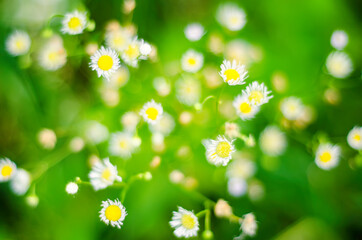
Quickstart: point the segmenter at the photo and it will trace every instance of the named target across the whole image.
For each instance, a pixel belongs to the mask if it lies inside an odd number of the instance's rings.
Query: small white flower
[[[60,37],[56,35],[51,38],[41,49],[38,57],[40,66],[41,66],[46,70],[50,71],[54,71],[59,69],[65,65],[67,58],[67,53],[63,45],[63,41]]]
[[[248,42],[244,40],[240,39],[236,39],[227,43],[224,50],[224,54],[225,58],[231,60],[229,61],[234,60],[240,64],[244,65],[249,66],[253,63],[262,59],[262,52],[257,48],[252,45]]]
[[[109,151],[111,155],[121,157],[127,159],[131,156],[135,149],[136,148],[133,143],[133,136],[128,132],[118,132],[111,134],[111,136],[109,144]]]
[[[198,71],[202,68],[204,60],[204,58],[202,54],[192,49],[191,49],[186,52],[183,55],[181,59],[181,64],[182,68],[184,71],[194,73]]]
[[[340,152],[340,147],[328,143],[326,144],[320,144],[316,152],[316,154],[315,161],[317,166],[325,170],[329,170],[337,166],[339,162]]]
[[[300,99],[296,97],[287,97],[282,100],[280,106],[281,111],[284,117],[289,120],[294,120],[298,119],[303,115],[305,107]]]
[[[140,47],[140,51],[141,55],[145,56],[149,56],[151,54],[152,50],[152,48],[150,44],[146,42],[143,42]]]
[[[240,130],[239,126],[235,123],[230,122],[226,122],[225,125],[225,135],[229,137],[230,138],[235,138],[240,136]]]
[[[175,122],[172,116],[169,114],[165,112],[164,112],[159,121],[152,125],[149,125],[150,130],[154,133],[159,132],[157,133],[161,133],[164,136],[168,136],[173,130],[175,126]]]
[[[9,180],[13,178],[16,173],[17,169],[16,164],[9,159],[7,158],[2,158],[4,159],[0,159],[0,182],[4,182]]]
[[[98,144],[107,140],[109,133],[108,128],[100,123],[96,121],[89,121],[86,125],[85,136],[86,140],[91,143],[94,144]]]
[[[56,135],[54,131],[50,129],[42,129],[37,135],[37,139],[41,146],[46,149],[53,149],[56,143],[57,139]]]
[[[352,62],[350,58],[346,53],[337,51],[333,51],[335,52],[330,53],[328,57],[327,56],[326,66],[328,71],[333,77],[340,78],[345,78],[350,75],[353,70]]]
[[[169,95],[171,91],[171,85],[165,78],[161,77],[156,77],[153,81],[153,85],[156,90],[158,94],[158,95],[163,97]]]
[[[29,206],[34,208],[37,207],[38,203],[39,203],[39,199],[37,195],[33,194],[29,195],[28,195],[25,200],[26,200],[26,202]]]
[[[217,166],[226,166],[231,159],[232,158],[232,154],[235,150],[233,143],[234,140],[229,141],[223,136],[218,136],[216,140],[209,139],[205,140],[203,140],[203,145],[205,146],[206,150],[206,157],[209,162]]]
[[[333,47],[338,50],[342,50],[348,43],[348,36],[345,31],[341,30],[337,30],[335,31],[334,31],[331,37],[331,40],[330,40],[332,47]]]
[[[347,139],[348,144],[353,148],[357,150],[362,150],[362,127],[355,126],[348,134]]]
[[[77,193],[79,188],[77,184],[73,182],[69,182],[66,186],[66,192],[71,195],[73,195]]]
[[[245,179],[237,177],[235,178],[231,178],[229,179],[227,184],[228,186],[228,191],[231,196],[235,197],[239,197],[244,196],[247,192],[248,186],[245,180]]]
[[[121,65],[110,77],[108,81],[105,81],[105,85],[111,88],[118,89],[126,85],[129,79],[130,75],[129,71],[127,67]]]
[[[234,59],[232,62],[225,60],[224,60],[220,67],[221,67],[221,72],[220,70],[219,75],[223,78],[224,82],[229,84],[230,85],[241,85],[245,83],[245,79],[248,77],[247,74],[248,73],[245,68],[245,65],[242,65],[238,64]]]
[[[169,177],[170,182],[175,183],[173,184],[178,184],[182,182],[183,180],[184,182],[185,177],[183,173],[179,170],[172,170],[174,171],[170,172]]]
[[[219,7],[217,11],[217,19],[220,24],[228,29],[232,31],[238,31],[242,29],[245,26],[246,22],[246,15],[243,9],[239,8],[236,4],[231,3],[227,3],[220,6]]]
[[[107,32],[105,37],[106,45],[111,48],[119,52],[121,52],[125,50],[132,39],[132,36],[128,30],[121,28],[116,30]]]
[[[29,36],[25,31],[16,30],[13,32],[7,37],[6,42],[6,49],[8,53],[14,56],[23,55],[27,53],[29,51],[31,43],[31,40]]]
[[[152,99],[152,100],[148,102],[145,104],[144,105],[140,112],[140,114],[144,119],[147,122],[151,124],[155,124],[161,117],[163,113],[163,109],[161,104],[157,103]]]
[[[259,144],[260,142],[260,147],[264,154],[271,156],[278,156],[284,153],[287,143],[287,141],[284,133],[280,131],[278,127],[274,126],[267,126],[260,135]]]
[[[249,236],[254,236],[256,233],[257,229],[257,225],[255,217],[253,213],[249,213],[245,215],[244,215],[243,219],[241,223],[241,229],[243,233]]]
[[[246,95],[247,95],[249,100],[251,103],[256,105],[259,106],[268,102],[273,96],[274,95],[268,95],[271,93],[264,84],[264,83],[259,84],[257,81],[254,81],[246,87],[246,89],[241,92]]]
[[[101,221],[102,221],[108,225],[110,224],[112,227],[116,227],[120,229],[127,214],[125,207],[121,204],[121,202],[117,199],[113,201],[108,199],[109,200],[103,201],[102,202],[102,208],[100,212],[100,217]]]
[[[176,95],[179,101],[184,104],[190,106],[194,105],[194,104],[198,103],[199,100],[201,96],[201,86],[200,82],[196,79],[186,77],[188,78],[180,78],[176,83]]]
[[[178,212],[174,211],[173,214],[172,219],[170,222],[171,227],[175,228],[174,232],[175,236],[179,238],[183,237],[188,238],[197,236],[197,233],[199,229],[199,223],[197,218],[193,212],[194,211],[189,211],[181,207],[178,207]]]
[[[115,51],[115,50],[109,48],[105,48],[102,46],[92,57],[91,55],[91,60],[90,65],[91,69],[96,71],[98,76],[99,77],[103,76],[104,78],[109,79],[114,72],[120,67],[120,62],[118,56],[118,55]]]
[[[187,39],[192,42],[197,41],[201,39],[205,32],[204,31],[204,27],[199,23],[191,23],[186,26],[184,30],[184,33]]]
[[[11,189],[15,194],[20,196],[25,194],[28,190],[30,186],[31,181],[31,177],[29,173],[26,170],[22,169],[17,169],[15,173],[14,177],[12,177],[10,184]]]
[[[224,200],[223,199],[219,199],[215,205],[214,210],[216,216],[219,217],[224,217],[228,218],[228,217],[232,216],[232,209],[230,205]]]
[[[254,118],[255,115],[259,112],[260,108],[260,107],[250,102],[247,95],[239,95],[234,99],[233,104],[234,108],[235,108],[237,113],[242,120],[248,120]]]
[[[110,163],[109,158],[105,158],[102,162],[97,162],[92,166],[92,170],[89,174],[90,183],[91,183],[95,191],[106,188],[114,183],[114,181],[118,181],[121,182],[122,178],[118,175],[118,171],[116,167]]]
[[[142,49],[142,53],[141,51],[141,47],[145,44],[143,39],[138,40],[136,36],[133,40],[128,43],[124,51],[122,52],[121,57],[124,62],[130,66],[134,67],[138,67],[138,63],[139,59],[147,59],[147,55],[143,55],[147,52],[147,46],[145,47],[146,49]]]
[[[83,148],[85,144],[83,139],[80,137],[75,137],[73,138],[72,138],[69,144],[69,147],[71,151],[75,153],[81,151]]]
[[[63,24],[61,31],[65,34],[75,35],[78,34],[82,33],[85,28],[86,28],[87,22],[86,13],[84,12],[73,11],[75,12],[65,14],[64,19],[63,17],[62,26]]]
[[[138,114],[134,112],[126,112],[121,118],[121,122],[124,128],[127,132],[134,132],[140,120],[140,118]]]
[[[254,175],[256,171],[256,166],[255,162],[252,161],[247,159],[241,158],[240,159],[236,159],[234,160],[228,165],[226,174],[228,178],[232,179],[233,178],[240,178],[247,179],[253,176],[255,176]]]

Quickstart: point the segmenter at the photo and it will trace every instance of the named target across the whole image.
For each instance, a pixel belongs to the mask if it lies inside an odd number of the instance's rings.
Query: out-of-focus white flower
[[[86,53],[90,56],[94,55],[98,49],[98,44],[94,42],[89,42],[85,47],[85,49]]]
[[[106,188],[114,183],[114,181],[120,181],[121,183],[122,179],[119,175],[118,177],[118,172],[117,167],[111,164],[109,160],[109,158],[105,158],[102,162],[98,162],[94,164],[90,173],[89,174],[90,183],[91,183],[95,191]]]
[[[144,105],[140,112],[140,114],[144,119],[144,120],[150,124],[155,124],[161,117],[163,113],[163,109],[161,104],[157,103],[152,99],[152,100],[148,102],[145,104]]]
[[[136,7],[136,3],[135,0],[125,0],[123,3],[123,13],[128,14],[132,12],[135,8]]]
[[[164,112],[159,121],[152,125],[149,125],[150,130],[155,133],[157,132],[163,134],[161,135],[167,136],[172,132],[175,126],[175,122],[172,116],[169,114],[165,112]]]
[[[133,140],[133,136],[128,132],[118,132],[111,134],[111,135],[109,143],[109,151],[111,155],[116,156],[117,156],[128,159],[132,154],[134,151],[136,147],[134,145]]]
[[[65,15],[62,22],[62,27],[61,31],[65,34],[69,34],[73,35],[82,33],[85,28],[86,28],[87,22],[86,14],[87,13],[83,12],[73,11],[75,12],[65,14]]]
[[[256,171],[256,164],[253,162],[249,160],[244,158],[239,158],[241,159],[235,159],[228,165],[226,174],[228,178],[240,178],[247,179],[253,176],[255,176],[254,175]]]
[[[143,39],[139,39],[135,38],[133,40],[128,43],[124,51],[122,52],[121,57],[124,62],[130,66],[134,67],[138,67],[138,63],[139,59],[147,59],[148,54],[145,53],[147,53],[149,48],[144,46],[146,44]],[[141,50],[142,46],[143,48],[141,52]]]
[[[357,150],[362,150],[362,127],[355,126],[348,134],[347,139],[348,144],[353,148]]]
[[[134,132],[140,120],[140,118],[138,114],[134,112],[130,111],[131,112],[126,112],[121,118],[121,122],[125,130],[125,131],[130,132]]]
[[[265,194],[265,190],[263,185],[260,181],[256,180],[252,180],[248,185],[248,194],[249,198],[253,201],[257,201],[261,200],[264,196]]]
[[[86,125],[85,136],[86,140],[91,143],[94,144],[98,144],[107,140],[109,133],[107,127],[100,123],[96,121],[89,121]]]
[[[54,148],[56,143],[57,139],[56,135],[54,131],[50,129],[43,129],[37,134],[37,138],[40,145],[44,148],[49,150]]]
[[[286,91],[288,87],[288,80],[287,75],[283,72],[277,71],[272,75],[272,79],[271,79],[273,87],[277,92],[282,93]]]
[[[14,56],[22,55],[26,54],[29,50],[31,45],[31,40],[29,36],[25,31],[16,30],[13,32],[7,37],[6,42],[6,49],[8,53]]]
[[[108,225],[110,224],[112,227],[116,227],[120,229],[127,214],[125,207],[121,204],[121,202],[117,199],[113,201],[108,199],[109,200],[103,201],[102,202],[102,208],[100,212],[100,219]]]
[[[240,39],[236,39],[227,43],[224,50],[224,54],[225,58],[230,60],[230,62],[234,60],[240,64],[244,65],[249,66],[253,63],[261,60],[263,56],[261,51],[259,48],[255,47],[249,43],[244,40]]]
[[[237,64],[235,60],[231,62],[226,60],[224,60],[220,67],[221,67],[221,71],[219,73],[223,80],[230,85],[241,85],[245,83],[245,79],[248,77],[247,74],[248,73],[245,68],[245,65],[243,65]]]
[[[159,152],[160,152],[164,151],[165,147],[164,140],[164,135],[158,132],[154,132],[156,133],[153,133],[151,139],[152,143],[152,147],[154,151]]]
[[[234,108],[235,108],[237,113],[242,120],[248,120],[254,118],[257,113],[259,112],[260,108],[260,107],[256,105],[251,103],[247,95],[239,95],[234,99],[233,104]]]
[[[211,33],[207,45],[209,51],[216,55],[218,55],[222,53],[224,49],[224,42],[221,34],[213,33]]]
[[[181,183],[184,179],[185,177],[183,173],[181,171],[177,170],[174,170],[169,174],[169,178],[172,183],[177,184]]]
[[[116,89],[118,89],[126,85],[129,79],[130,75],[129,71],[127,67],[121,65],[110,77],[108,81],[105,81],[105,83],[108,87]]]
[[[193,119],[193,115],[192,113],[187,111],[183,111],[180,115],[179,118],[179,122],[184,125],[185,125],[189,124],[192,120]]]
[[[232,31],[238,31],[242,29],[245,26],[246,22],[246,15],[243,9],[239,8],[236,4],[232,3],[228,3],[220,5],[217,11],[217,16],[216,16],[219,23],[223,26]]]
[[[150,44],[146,42],[143,42],[140,47],[140,51],[141,55],[146,56],[150,55],[152,51],[152,48]]]
[[[223,82],[224,81],[220,79],[220,74],[219,76],[218,70],[216,67],[212,66],[206,66],[203,70],[202,72],[204,76],[206,84],[207,87],[213,89],[219,87]]]
[[[14,162],[7,158],[2,158],[4,159],[0,159],[0,182],[4,182],[9,180],[13,178],[16,173],[17,169],[16,165]]]
[[[226,166],[231,159],[232,158],[232,154],[235,150],[233,143],[234,140],[229,141],[223,136],[218,136],[216,140],[208,139],[202,141],[204,142],[202,142],[206,149],[206,157],[209,162],[214,165],[219,166]]]
[[[103,76],[104,78],[109,79],[114,72],[120,67],[120,63],[117,52],[116,51],[110,48],[104,48],[103,46],[98,50],[96,52],[91,58],[90,66],[92,70],[97,72],[98,77],[99,77]]]
[[[315,161],[316,165],[322,169],[327,170],[329,170],[337,166],[339,162],[340,152],[341,151],[339,146],[326,143],[328,144],[323,144],[319,145],[317,150],[316,153]]]
[[[331,37],[331,40],[330,40],[332,47],[333,47],[338,50],[342,50],[348,43],[348,36],[345,31],[341,30],[337,30],[335,31],[334,31]]]
[[[128,30],[121,28],[118,29],[113,31],[109,31],[107,32],[105,37],[106,45],[111,48],[119,52],[121,52],[125,50],[132,38],[132,36]]]
[[[39,203],[39,199],[37,195],[33,194],[31,194],[27,196],[25,200],[26,200],[26,202],[29,206],[34,208],[37,207],[38,203]]]
[[[248,96],[248,100],[253,104],[257,105],[258,106],[262,105],[268,102],[273,96],[274,95],[268,95],[271,93],[264,84],[264,83],[259,84],[257,81],[255,81],[253,82],[247,86],[245,90],[242,90],[242,93],[247,96]]]
[[[38,58],[39,58],[39,63],[45,70],[54,71],[64,66],[66,62],[67,54],[67,53],[63,45],[63,41],[59,36],[55,35],[41,48]]]
[[[246,182],[243,178],[230,178],[228,181],[228,191],[231,196],[236,197],[240,197],[246,194],[248,187],[247,183]]]
[[[193,23],[189,24],[185,27],[184,32],[185,35],[188,40],[193,42],[196,41],[200,40],[204,34],[204,27],[199,23]]]
[[[171,90],[171,84],[163,77],[156,77],[153,81],[153,85],[156,90],[158,94],[158,95],[163,97],[169,95]]]
[[[230,122],[226,122],[225,125],[225,135],[229,137],[230,138],[235,138],[240,136],[240,130],[239,126],[235,123]]]
[[[12,177],[10,184],[11,189],[15,194],[20,196],[25,194],[28,190],[30,186],[31,181],[31,177],[29,173],[26,170],[22,169],[17,169],[15,173],[14,177]]]
[[[198,103],[199,100],[201,96],[201,85],[199,81],[193,78],[190,78],[186,77],[188,78],[183,78],[179,79],[176,83],[176,95],[179,101],[184,104],[190,106],[194,105],[194,104]]]
[[[216,216],[219,217],[224,217],[228,218],[229,217],[233,214],[231,206],[224,200],[223,199],[219,199],[215,205],[214,210]]]
[[[172,219],[170,222],[171,227],[175,228],[174,232],[175,236],[179,238],[183,237],[188,238],[192,237],[196,237],[199,229],[199,223],[197,218],[193,212],[182,208],[183,207],[178,207],[178,212],[174,211],[173,214]]]
[[[78,152],[82,150],[85,144],[83,139],[80,137],[76,137],[72,138],[69,144],[69,147],[72,152]]]
[[[289,120],[295,120],[301,117],[303,113],[305,107],[300,99],[296,97],[287,97],[282,100],[280,106],[281,111],[284,117]]]
[[[245,215],[244,214],[241,224],[241,228],[240,228],[245,235],[250,236],[255,236],[257,229],[257,225],[255,217],[253,213],[249,213]]]
[[[181,64],[182,68],[184,71],[194,73],[198,71],[202,68],[204,62],[204,58],[202,54],[192,49],[191,49],[186,52],[183,55],[181,59]]]
[[[105,105],[109,107],[114,107],[118,105],[120,101],[120,95],[118,89],[116,89],[109,87],[104,86],[99,89],[99,90],[101,98]]]
[[[285,135],[282,131],[280,131],[278,127],[274,126],[267,126],[263,131],[260,136],[259,143],[260,143],[260,147],[264,154],[271,156],[278,156],[284,153],[285,149],[286,149],[287,141]]]
[[[73,182],[69,182],[66,186],[66,189],[65,189],[68,194],[73,195],[77,193],[79,188],[77,184]]]
[[[330,53],[328,57],[327,56],[326,66],[328,71],[333,77],[340,78],[345,78],[349,76],[353,70],[353,67],[352,62],[350,58],[346,53],[337,51],[333,51],[335,52]]]

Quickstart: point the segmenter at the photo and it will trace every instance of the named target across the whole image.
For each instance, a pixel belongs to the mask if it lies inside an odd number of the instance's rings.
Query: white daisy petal
[[[316,152],[315,162],[318,167],[325,170],[329,170],[337,166],[339,162],[340,152],[340,147],[328,143],[326,144],[320,144]]]
[[[102,221],[108,225],[110,224],[112,227],[116,227],[120,229],[127,214],[125,207],[123,206],[121,202],[117,199],[113,201],[108,199],[108,200],[102,202],[101,206],[102,208],[100,212],[100,217],[101,221]]]
[[[241,85],[245,83],[244,79],[245,80],[248,77],[247,74],[248,73],[245,68],[245,65],[242,65],[238,64],[234,59],[232,62],[225,60],[224,60],[220,67],[221,67],[221,72],[220,70],[219,75],[223,78],[224,82],[228,83],[230,85]]]
[[[260,107],[250,102],[249,99],[247,95],[243,94],[244,95],[239,95],[234,99],[233,104],[234,108],[235,108],[237,113],[242,120],[248,120],[254,118],[255,115],[259,112],[260,108]]]
[[[198,71],[202,68],[204,62],[204,58],[202,54],[192,49],[191,49],[186,52],[183,55],[181,59],[181,62],[182,68],[184,71],[194,73]]]
[[[7,158],[2,158],[4,159],[0,159],[0,182],[4,182],[10,180],[15,176],[17,169],[16,165],[14,162]]]
[[[73,11],[75,12],[65,14],[64,19],[63,17],[62,26],[63,24],[61,31],[65,34],[75,35],[78,34],[82,33],[84,29],[85,29],[87,25],[87,21],[86,14],[87,13],[83,12]]]
[[[163,113],[163,109],[161,105],[162,104],[156,103],[152,98],[152,100],[148,102],[145,104],[144,105],[140,112],[140,114],[144,119],[147,122],[151,124],[155,124],[159,120]]]
[[[362,150],[362,127],[360,127],[356,126],[349,132],[347,137],[347,141],[350,146],[356,150]]]
[[[268,91],[266,85],[265,87],[264,83],[259,84],[257,81],[255,81],[250,84],[250,85],[246,87],[246,89],[241,92],[249,97],[248,98],[248,99],[251,103],[256,105],[259,106],[268,102],[273,96],[274,95],[268,95],[272,92],[270,91]]]
[[[13,32],[7,37],[5,45],[6,45],[6,49],[8,53],[14,56],[23,55],[27,53],[29,51],[31,43],[31,40],[29,36],[25,31],[16,30]]]
[[[109,158],[105,158],[102,162],[96,162],[92,167],[92,169],[89,175],[90,182],[93,187],[95,191],[106,188],[114,183],[114,181],[120,181],[121,179],[118,175],[118,171],[116,166],[112,165],[109,160]]]
[[[219,166],[226,166],[231,159],[232,158],[232,154],[235,150],[233,143],[234,140],[229,141],[223,136],[218,136],[216,140],[208,139],[202,141],[204,142],[202,142],[206,149],[206,157],[209,162],[214,165]]]
[[[120,62],[118,56],[118,55],[114,50],[109,48],[105,48],[102,46],[92,57],[91,55],[91,60],[90,65],[91,69],[96,71],[98,76],[99,77],[103,76],[104,78],[109,79],[114,72],[120,67]]]
[[[192,237],[196,237],[199,229],[199,224],[198,219],[193,212],[194,211],[189,211],[180,207],[178,207],[178,212],[174,211],[173,214],[172,219],[169,223],[171,227],[175,229],[174,232],[175,236],[179,238],[183,237],[187,238]]]

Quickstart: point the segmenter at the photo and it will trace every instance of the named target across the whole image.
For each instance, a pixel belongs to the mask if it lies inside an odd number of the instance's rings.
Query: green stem
[[[227,84],[223,84],[223,85],[216,100],[216,129],[218,129],[219,121],[219,110],[220,98],[224,89]]]
[[[125,199],[126,195],[127,192],[131,184],[136,180],[141,178],[139,173],[138,175],[137,173],[137,175],[132,176],[127,183],[124,183],[124,187],[121,193],[121,202],[123,203]]]
[[[207,211],[209,211],[209,209],[205,209],[201,211],[194,215],[197,217],[199,217],[197,218],[204,216],[202,215],[206,215]]]

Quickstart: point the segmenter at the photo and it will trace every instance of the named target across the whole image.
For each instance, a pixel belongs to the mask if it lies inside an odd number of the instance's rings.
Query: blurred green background
[[[37,65],[35,55],[31,66],[22,68],[18,58],[10,57],[3,48],[6,37],[14,28],[26,29],[32,38],[40,38],[41,31],[51,16],[79,8],[86,9],[96,24],[95,32],[86,33],[79,37],[62,36],[68,53],[90,40],[102,43],[102,31],[109,20],[126,20],[121,11],[122,1],[1,0],[0,5],[0,67],[0,155],[9,157],[19,166],[35,173],[44,161],[50,161],[67,146],[69,139],[79,133],[83,121],[96,120],[105,124],[111,132],[122,130],[119,119],[124,112],[138,109],[153,97],[175,118],[184,110],[195,111],[195,120],[188,126],[177,125],[171,136],[166,138],[166,151],[160,154],[162,161],[160,167],[152,172],[154,178],[149,182],[136,182],[131,187],[124,202],[128,215],[121,230],[105,225],[98,217],[101,201],[119,197],[119,188],[110,188],[96,192],[88,186],[82,186],[75,196],[66,195],[65,185],[77,176],[87,181],[89,169],[87,161],[90,154],[97,154],[101,157],[108,157],[107,142],[97,146],[97,150],[87,147],[79,153],[69,155],[60,163],[45,173],[35,186],[40,201],[38,207],[33,209],[26,205],[23,197],[16,197],[9,190],[7,184],[0,184],[0,239],[175,239],[169,226],[172,212],[179,206],[199,212],[204,204],[168,181],[168,173],[174,169],[179,169],[198,180],[198,191],[214,200],[221,198],[228,200],[236,215],[254,212],[258,221],[258,232],[255,239],[362,239],[362,180],[360,167],[350,167],[349,160],[355,154],[347,145],[345,138],[349,130],[355,125],[362,124],[362,96],[361,67],[362,59],[361,2],[356,0],[308,0],[300,1],[278,0],[248,0],[236,2],[247,12],[247,25],[238,33],[225,32],[215,20],[216,9],[222,1],[208,0],[138,0],[133,19],[140,37],[158,46],[159,64],[143,62],[139,69],[130,69],[131,77],[127,85],[120,90],[121,97],[120,104],[112,109],[103,105],[97,89],[100,81],[88,67],[89,56],[69,56],[65,67],[55,72],[46,72]],[[159,97],[151,84],[155,76],[167,76],[173,82],[177,80],[167,74],[167,63],[174,61],[178,62],[184,52],[191,47],[203,52],[206,63],[218,67],[224,58],[205,51],[208,34],[197,43],[191,43],[184,37],[183,30],[187,23],[200,22],[208,33],[220,33],[226,41],[241,38],[261,48],[264,59],[250,68],[248,81],[259,80],[271,86],[270,79],[276,71],[284,72],[289,81],[288,90],[282,94],[274,93],[274,98],[264,106],[258,117],[250,121],[237,120],[244,134],[258,134],[269,124],[279,124],[278,101],[284,97],[294,95],[316,108],[317,120],[302,131],[288,130],[288,150],[275,162],[276,166],[269,168],[262,163],[265,159],[258,146],[249,149],[240,141],[235,142],[238,149],[253,156],[258,168],[256,176],[265,186],[265,196],[261,201],[251,202],[248,197],[234,198],[227,193],[225,168],[217,168],[207,163],[201,139],[216,137],[222,124],[216,127],[214,102],[208,102],[203,110],[198,112],[179,103],[173,92],[165,98]],[[350,40],[346,50],[353,62],[355,70],[349,79],[336,81],[325,73],[324,62],[331,49],[329,42],[334,29],[344,29],[348,34]],[[313,152],[295,138],[311,139],[313,134],[326,132],[330,139],[343,147],[343,157],[338,167],[331,171],[323,171],[315,166]],[[118,165],[121,174],[125,179],[137,173],[147,171],[150,162],[156,154],[151,148],[150,132],[144,123],[138,131],[142,140],[141,150],[127,161],[111,156],[111,162]],[[239,225],[213,217],[211,225],[216,239],[231,239],[239,234]],[[43,127],[54,129],[58,136],[57,146],[52,152],[41,149],[36,140],[36,134]],[[341,103],[331,106],[323,101],[323,91],[331,85],[340,90]],[[230,99],[240,92],[240,88],[226,87],[222,98]],[[176,153],[180,146],[189,145],[191,152],[181,159]],[[209,90],[203,87],[202,98],[218,93],[221,89]]]

